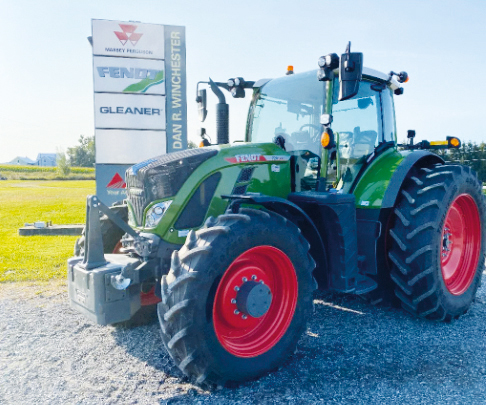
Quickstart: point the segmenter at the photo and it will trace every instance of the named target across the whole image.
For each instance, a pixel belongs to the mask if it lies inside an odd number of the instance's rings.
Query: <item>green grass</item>
[[[73,248],[76,237],[72,236],[18,236],[18,228],[23,227],[25,223],[31,223],[37,220],[46,221],[51,221],[55,224],[72,224],[85,222],[86,204],[87,195],[95,193],[95,181],[14,181],[9,180],[0,182],[0,282],[11,281],[46,280],[66,277],[66,260],[73,255]]]

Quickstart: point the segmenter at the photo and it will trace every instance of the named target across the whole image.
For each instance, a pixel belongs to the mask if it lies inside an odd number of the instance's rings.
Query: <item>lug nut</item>
[[[235,309],[234,312],[235,315],[237,315],[241,312],[239,310]]]
[[[231,299],[231,303],[234,304],[236,304],[236,299]]]
[[[251,279],[252,277],[252,280],[256,280],[257,278],[257,276],[256,275],[252,275]]]
[[[246,320],[247,318],[247,317],[244,313],[242,316],[242,319]]]
[[[264,281],[262,280],[259,282],[262,284],[264,284]]]
[[[237,286],[235,286],[234,289],[235,291],[239,291],[241,289]]]
[[[243,282],[247,282],[249,280],[245,277],[243,277],[242,280]]]

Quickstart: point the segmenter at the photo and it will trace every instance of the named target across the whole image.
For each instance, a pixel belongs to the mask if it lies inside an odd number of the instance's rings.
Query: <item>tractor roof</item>
[[[373,69],[365,67],[363,67],[363,73],[362,71],[363,76],[366,76],[371,78],[375,78],[385,82],[389,80],[389,75]],[[390,86],[392,90],[394,90],[400,87],[398,82],[393,78],[390,81]],[[337,72],[335,71],[335,73],[339,73]]]
[[[363,76],[385,82],[389,80],[389,75],[376,70],[365,67],[363,67],[363,73],[362,71]],[[252,87],[257,88],[261,87],[272,79],[261,79],[257,81]],[[400,87],[398,82],[393,78],[392,78],[389,85],[392,90],[394,90]],[[339,67],[333,71],[337,75],[339,75]],[[295,75],[311,72],[309,71],[299,73]]]

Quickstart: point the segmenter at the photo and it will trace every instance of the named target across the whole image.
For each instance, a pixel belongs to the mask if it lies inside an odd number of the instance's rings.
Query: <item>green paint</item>
[[[154,79],[150,79],[148,78],[144,79],[137,83],[135,83],[129,86],[123,90],[124,93],[128,92],[133,93],[144,93],[151,87],[160,84],[164,82],[164,72],[165,71],[161,70],[156,75]]]
[[[230,194],[235,186],[242,168],[250,166],[255,167],[252,178],[248,186],[247,192],[261,193],[266,195],[286,198],[290,192],[290,161],[258,161],[235,163],[228,162],[225,158],[233,158],[237,155],[268,155],[288,156],[290,155],[274,144],[243,144],[236,146],[225,146],[218,147],[219,153],[203,163],[196,169],[182,186],[175,196],[161,200],[151,202],[144,211],[144,218],[148,209],[154,204],[166,200],[173,200],[156,229],[149,229],[137,228],[142,231],[156,234],[169,243],[181,244],[185,242],[185,236],[179,237],[179,230],[174,228],[175,223],[192,196],[202,182],[216,172],[220,172],[222,176],[205,218],[211,216],[216,217],[224,213],[228,205],[228,201],[221,198],[221,195]]]
[[[359,180],[353,192],[356,198],[356,204],[357,208],[372,209],[381,208],[383,198],[390,181],[398,166],[402,161],[410,152],[400,152],[395,148],[391,148],[379,155],[367,168]]]

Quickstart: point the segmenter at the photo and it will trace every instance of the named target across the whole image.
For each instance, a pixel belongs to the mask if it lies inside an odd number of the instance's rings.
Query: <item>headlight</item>
[[[149,208],[146,214],[145,223],[145,228],[155,228],[158,224],[169,207],[173,200],[169,200],[159,203],[155,204]]]

